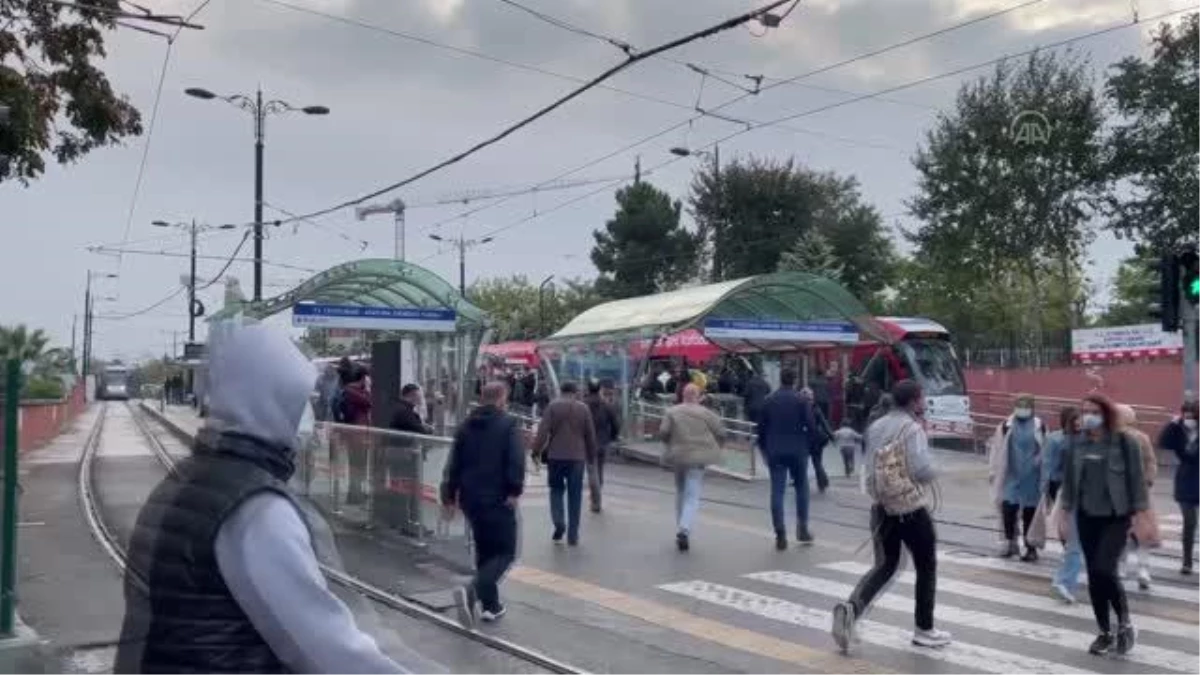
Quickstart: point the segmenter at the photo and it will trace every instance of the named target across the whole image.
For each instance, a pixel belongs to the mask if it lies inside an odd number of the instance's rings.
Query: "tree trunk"
[[[1027,260],[1025,265],[1027,278],[1030,284],[1031,297],[1033,301],[1034,333],[1034,344],[1035,354],[1034,363],[1035,367],[1042,367],[1042,349],[1044,342],[1044,334],[1045,320],[1042,301],[1040,293],[1039,278],[1036,258],[1031,255]]]

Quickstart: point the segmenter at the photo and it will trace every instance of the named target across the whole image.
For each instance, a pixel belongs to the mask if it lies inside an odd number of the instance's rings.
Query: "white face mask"
[[[1197,419],[1193,418],[1183,418],[1183,424],[1187,430],[1191,431],[1195,431],[1197,428]]]
[[[1014,411],[1015,416],[1020,419],[1026,419],[1032,416],[1033,412],[1031,408],[1016,408]]]
[[[1096,414],[1084,414],[1081,419],[1081,427],[1085,430],[1090,431],[1099,429],[1103,425],[1103,420],[1101,416]]]

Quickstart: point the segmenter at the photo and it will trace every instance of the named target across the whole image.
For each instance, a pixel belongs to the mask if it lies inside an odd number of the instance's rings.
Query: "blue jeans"
[[[700,505],[702,482],[704,475],[704,467],[676,467],[675,473],[677,531],[683,533],[691,533],[692,523]]]
[[[1062,585],[1071,595],[1076,595],[1080,574],[1083,568],[1083,555],[1079,539],[1077,523],[1072,516],[1069,530],[1068,539],[1063,548],[1063,556],[1059,566],[1054,574],[1053,583]]]
[[[786,536],[787,529],[784,514],[784,497],[790,475],[795,485],[797,523],[798,529],[807,529],[808,523],[809,489],[807,478],[808,453],[798,453],[792,455],[773,457],[768,462],[771,486],[770,507],[773,526],[777,536]]]
[[[583,483],[585,471],[585,461],[555,460],[548,461],[548,483],[550,494],[550,502],[551,518],[557,533],[566,530],[568,542],[575,543],[578,539],[582,503]],[[566,517],[564,520],[564,495],[566,499]]]

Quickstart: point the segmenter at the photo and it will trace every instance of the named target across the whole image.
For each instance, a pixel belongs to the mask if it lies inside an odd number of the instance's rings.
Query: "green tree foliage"
[[[7,123],[0,119],[0,182],[13,177],[26,183],[44,173],[47,154],[62,165],[73,162],[94,149],[118,143],[125,137],[142,133],[141,116],[125,96],[117,94],[95,62],[105,59],[105,32],[117,27],[110,14],[85,7],[89,5],[112,10],[120,7],[118,0],[80,0],[73,9],[58,3],[29,0],[0,0],[0,103],[9,109]]]
[[[841,283],[841,279],[844,269],[826,238],[817,230],[797,239],[791,248],[783,253],[777,269],[781,271],[796,271],[807,272],[825,277]]]
[[[1053,325],[1075,321],[1077,301],[1065,300],[1054,310],[1044,300],[1055,283],[1070,291],[1080,285],[1080,258],[1093,237],[1087,223],[1103,182],[1100,136],[1102,113],[1083,60],[1070,53],[1035,53],[1022,63],[1001,62],[992,75],[960,88],[953,112],[942,113],[913,160],[920,175],[917,194],[909,203],[910,212],[922,221],[908,236],[915,246],[930,291],[942,295],[991,294],[1004,284],[1021,296],[1007,300],[1008,306],[1021,306],[1017,299],[1031,301],[1025,310],[1032,321],[1011,321],[1008,331],[1031,330],[1035,341]],[[1021,124],[1036,120],[1029,112],[1036,113],[1049,123],[1048,134],[1034,140],[1020,135],[1028,130]],[[962,319],[966,324],[987,323],[996,318],[986,301],[954,312],[980,312],[979,321]]]
[[[23,375],[21,398],[54,399],[62,398],[64,391],[63,378],[69,376],[74,370],[73,358],[69,351],[61,348],[48,348],[50,338],[40,329],[29,330],[24,324],[13,327],[0,326],[0,397],[5,383],[7,370],[4,364],[12,358],[22,362]]]
[[[1108,168],[1112,179],[1130,189],[1112,191],[1105,201],[1112,230],[1131,238],[1137,236],[1156,249],[1197,242],[1197,214],[1200,209],[1200,102],[1196,93],[1200,88],[1200,14],[1189,14],[1175,28],[1164,22],[1152,40],[1153,54],[1149,62],[1132,56],[1113,65],[1105,91],[1119,118],[1109,140]]]
[[[1146,252],[1141,255],[1135,255],[1121,261],[1112,280],[1111,297],[1109,305],[1097,320],[1100,325],[1110,326],[1133,325],[1159,321],[1150,315],[1149,299],[1157,296],[1159,285],[1156,258]]]
[[[18,359],[23,362],[37,362],[42,356],[49,342],[49,337],[40,329],[30,330],[23,324],[11,328],[0,326],[0,360]]]
[[[728,163],[717,171],[711,166],[699,169],[693,179],[689,201],[691,211],[711,251],[711,280],[718,281],[772,272],[779,268],[784,252],[795,248],[808,234],[817,233],[827,242],[842,270],[841,281],[853,294],[870,305],[891,280],[897,258],[877,210],[863,202],[856,178],[813,171],[796,165],[794,161],[781,162],[751,158]]]
[[[593,233],[595,244],[591,252],[591,260],[600,273],[595,286],[603,296],[614,299],[652,294],[676,288],[693,277],[698,266],[701,246],[699,237],[680,225],[681,205],[679,201],[673,201],[668,194],[645,182],[638,182],[616,191],[617,211],[604,228]]]
[[[539,301],[539,286],[520,274],[510,277],[479,280],[472,285],[468,294],[474,304],[487,311],[495,325],[493,341],[535,340],[556,331],[577,315],[602,301],[593,284],[583,280],[567,280],[560,284],[548,284]],[[544,306],[544,332],[542,326],[542,306]]]

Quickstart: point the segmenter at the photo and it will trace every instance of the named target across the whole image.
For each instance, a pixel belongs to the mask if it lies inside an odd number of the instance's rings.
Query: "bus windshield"
[[[926,396],[962,396],[966,394],[965,384],[957,356],[950,342],[942,339],[919,338],[902,340],[899,344],[900,351],[916,379],[921,385]]]
[[[128,371],[124,370],[106,370],[104,373],[104,383],[109,386],[119,385],[121,386],[125,385],[128,378]]]

